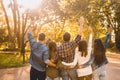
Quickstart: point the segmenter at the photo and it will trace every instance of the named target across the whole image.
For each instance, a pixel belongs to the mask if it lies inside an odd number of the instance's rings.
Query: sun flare
[[[37,7],[38,7],[41,2],[41,0],[18,0],[18,3],[24,7],[26,9],[33,9]]]
[[[22,11],[20,12],[23,12],[28,9],[33,9],[38,8],[42,0],[17,0],[18,5],[21,6],[22,6],[20,10]],[[12,1],[13,0],[4,0],[4,3],[7,10],[9,9],[8,6]]]

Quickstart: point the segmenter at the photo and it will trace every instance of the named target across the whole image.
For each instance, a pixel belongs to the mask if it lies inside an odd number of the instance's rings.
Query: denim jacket
[[[45,44],[38,42],[35,41],[31,33],[29,31],[28,33],[28,37],[30,44],[31,52],[29,62],[33,68],[34,68],[39,71],[45,71],[46,69],[46,65],[45,62],[46,64],[49,60],[49,56],[48,49]]]
[[[108,32],[105,39],[104,45],[105,49],[109,46],[108,45],[110,38],[111,34],[112,33]]]

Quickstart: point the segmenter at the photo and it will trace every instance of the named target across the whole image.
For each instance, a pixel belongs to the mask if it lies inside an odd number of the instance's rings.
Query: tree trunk
[[[22,30],[21,43],[21,53],[23,56],[23,65],[25,62],[25,51],[24,38],[24,32],[25,26],[24,17],[24,13],[22,16]]]
[[[20,26],[21,28],[20,21],[20,16],[19,9],[17,9],[18,21],[18,25],[17,34],[16,38],[17,37],[18,48],[20,48],[21,44],[21,40],[20,35],[21,37],[20,32]]]
[[[8,33],[9,35],[9,39],[13,38],[12,37],[10,28],[8,16],[6,11],[2,0],[0,0],[0,3],[2,8],[5,15],[5,19],[7,24]]]
[[[13,43],[16,43],[17,33],[18,33],[17,30],[17,11],[18,7],[17,9],[18,5],[17,7],[17,1],[15,0],[13,0],[13,4],[11,6],[12,11],[13,15],[14,27],[14,38]],[[16,47],[16,46],[15,45],[15,47]]]
[[[115,41],[116,47],[120,52],[120,30],[119,30],[115,32]]]
[[[23,56],[23,65],[25,62],[25,48],[26,44],[25,40],[24,36],[25,38],[25,28],[27,23],[28,15],[27,13],[25,17],[23,13],[22,18],[22,35],[21,39],[22,37],[21,48],[21,53]]]

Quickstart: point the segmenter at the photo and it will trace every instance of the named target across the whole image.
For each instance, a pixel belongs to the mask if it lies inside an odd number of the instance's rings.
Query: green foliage
[[[13,49],[9,47],[10,48],[4,48],[0,51],[20,51],[20,49],[19,48],[15,48]]]
[[[67,31],[70,32],[72,36],[73,39],[77,33],[79,24],[77,23],[80,16],[82,15],[85,17],[86,23],[84,28],[86,28],[84,35],[85,36],[87,37],[88,35],[88,26],[90,26],[92,27],[95,34],[94,36],[97,37],[103,37],[106,32],[106,25],[110,24],[111,25],[113,26],[116,36],[116,41],[117,43],[120,39],[119,34],[120,28],[120,4],[119,2],[120,0],[42,0],[42,1],[38,8],[33,10],[26,10],[24,14],[21,14],[19,11],[19,5],[16,6],[17,2],[17,1],[18,0],[14,1],[10,4],[10,9],[13,11],[13,15],[7,18],[14,18],[14,21],[8,22],[14,24],[14,30],[8,30],[8,33],[10,33],[15,37],[11,37],[13,38],[11,41],[16,44],[20,46],[26,44],[25,40],[25,35],[29,26],[28,26],[33,19],[35,21],[34,28],[35,26],[33,33],[34,31],[34,35],[37,36],[39,32],[43,32],[48,36],[46,37],[51,38],[56,41],[61,42],[62,40],[62,36],[66,30]],[[1,39],[0,37],[0,42],[2,42]],[[18,15],[23,15],[23,17],[21,16]],[[18,22],[15,21],[19,20],[18,21]],[[21,50],[23,48],[22,46]],[[11,29],[11,24],[10,27]],[[21,36],[22,33],[22,38]],[[21,43],[22,40],[22,45]],[[22,22],[21,20],[22,18]],[[114,2],[111,2],[112,1]],[[3,6],[4,8],[4,5]],[[18,10],[15,10],[16,9]]]
[[[26,59],[26,64],[23,64],[22,56],[18,53],[0,53],[0,68],[4,68],[17,67],[23,66],[27,65],[27,61]],[[28,58],[28,56],[30,55],[26,55],[27,60]]]
[[[88,14],[86,13],[90,10],[88,10],[89,0],[61,0],[62,6],[64,6],[62,10],[64,13],[66,18],[72,21],[77,21],[75,20],[79,19],[80,16],[86,14]]]
[[[2,44],[10,41],[9,40],[9,39],[7,35],[6,30],[5,28],[0,28],[0,35],[1,33],[0,38],[0,44]]]
[[[95,28],[96,27],[96,30],[99,31],[103,30],[99,28],[106,27],[108,25],[112,26],[114,30],[115,34],[115,40],[116,46],[119,50],[120,48],[120,44],[119,46],[120,42],[120,35],[119,37],[120,31],[120,14],[119,16],[120,12],[120,4],[118,0],[90,0],[91,3],[89,4],[90,12],[86,15],[87,21],[88,19],[88,24]],[[99,27],[97,27],[95,26],[99,25],[101,26]]]

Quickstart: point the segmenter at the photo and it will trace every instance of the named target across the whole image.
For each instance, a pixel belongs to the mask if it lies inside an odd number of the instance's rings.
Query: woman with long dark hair
[[[92,69],[91,65],[88,66],[84,68],[79,67],[80,66],[88,61],[91,55],[91,46],[90,46],[92,43],[92,34],[90,34],[90,36],[88,46],[86,40],[82,40],[79,44],[78,48],[79,54],[78,52],[79,59],[78,57],[78,69],[77,67],[78,80],[92,80]]]
[[[108,26],[108,32],[106,36],[106,38],[104,44],[103,44],[101,39],[99,38],[95,39],[94,42],[94,46],[93,55],[94,59],[93,64],[93,68],[94,72],[93,70],[93,76],[94,80],[106,80],[106,73],[105,64],[109,63],[108,62],[107,58],[105,52],[106,54],[106,48],[107,48],[110,37],[112,31],[112,27]]]
[[[92,52],[92,55],[89,61],[83,65],[82,64],[82,68],[84,65],[84,67],[89,65],[92,64],[93,72],[93,79],[96,80],[106,80],[106,73],[105,64],[109,63],[108,62],[107,58],[105,52],[106,54],[106,49],[108,45],[110,37],[112,31],[112,27],[108,27],[108,32],[106,36],[105,41],[103,44],[102,41],[100,38],[95,39],[94,42],[94,47],[93,45],[94,48]]]
[[[47,80],[60,80],[59,74],[59,70],[58,69],[54,67],[48,66],[46,70]],[[54,56],[56,52],[57,48],[57,46],[55,42],[51,41],[50,40],[48,44],[49,52],[49,59],[51,60]],[[53,62],[56,64],[58,62]]]
[[[101,64],[102,64],[103,61],[107,60],[106,57],[105,53],[106,51],[106,50],[100,38],[98,38],[94,40],[94,48],[93,53],[94,59],[94,63],[98,65]]]
[[[94,47],[93,54],[94,58],[93,67],[94,72],[93,70],[93,76],[94,80],[105,80],[106,71],[105,66],[104,64],[108,63],[108,61],[105,54],[106,51],[104,46],[101,40],[102,39],[97,38],[99,39],[95,39],[94,42]]]

